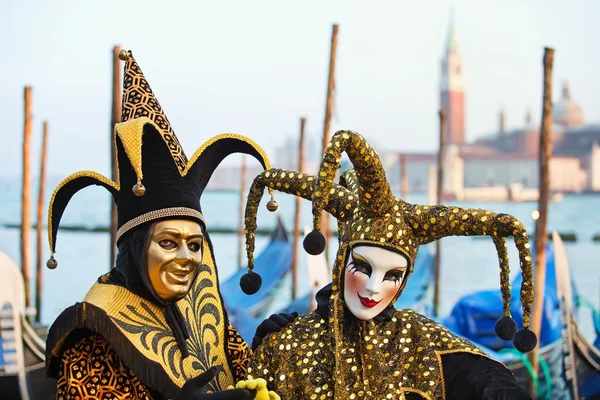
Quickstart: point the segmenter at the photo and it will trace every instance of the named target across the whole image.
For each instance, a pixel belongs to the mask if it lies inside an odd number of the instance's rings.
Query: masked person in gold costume
[[[338,219],[339,246],[332,273],[332,282],[317,294],[318,308],[314,311],[301,316],[277,333],[267,335],[256,350],[248,369],[248,375],[266,379],[269,389],[276,391],[283,399],[511,399],[529,399],[527,393],[517,385],[514,377],[504,365],[491,359],[472,343],[455,335],[443,326],[409,309],[396,310],[393,305],[401,294],[412,271],[419,246],[447,236],[489,235],[495,243],[500,263],[504,317],[496,323],[496,334],[506,340],[512,339],[521,352],[531,351],[538,341],[528,328],[533,292],[531,257],[526,230],[522,223],[512,216],[479,209],[411,204],[393,196],[379,157],[362,136],[354,132],[342,131],[335,134],[328,145],[317,177],[293,171],[270,169],[256,177],[251,187],[246,210],[247,247],[250,269],[253,257],[257,207],[265,187],[278,190],[312,200],[314,229],[305,239],[304,246],[308,253],[320,254],[325,246],[325,240],[319,231],[321,211],[325,210]],[[510,313],[509,266],[505,239],[513,235],[518,249],[523,276],[521,291],[524,315],[524,328],[518,332]],[[355,168],[342,174],[339,186],[333,182],[344,151]]]
[[[62,215],[71,197],[79,190],[91,185],[99,185],[110,191],[118,209],[117,256],[115,267],[96,281],[82,301],[66,309],[51,326],[48,335],[46,361],[48,375],[57,378],[57,399],[252,399],[256,393],[256,383],[247,385],[252,391],[244,389],[226,390],[244,377],[251,353],[247,345],[229,322],[219,289],[219,281],[207,221],[201,210],[200,198],[214,170],[227,155],[238,152],[253,155],[266,169],[270,168],[269,160],[261,148],[249,139],[239,135],[225,134],[211,138],[198,149],[189,161],[131,52],[123,51],[119,56],[125,63],[122,122],[115,126],[114,141],[118,160],[119,184],[93,171],[79,171],[60,182],[51,199],[48,214],[49,241],[52,254],[47,266],[56,269],[57,232]],[[254,273],[242,277],[241,288],[250,294],[259,289],[260,277]],[[262,324],[262,333],[280,330],[277,320],[284,319],[286,323],[294,318],[286,315]]]

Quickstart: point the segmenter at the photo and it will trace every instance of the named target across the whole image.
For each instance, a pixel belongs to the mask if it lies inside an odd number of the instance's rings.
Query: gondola
[[[573,301],[571,278],[568,261],[562,240],[559,234],[554,231],[553,238],[555,253],[558,288],[558,294],[561,305],[563,325],[562,335],[563,349],[563,362],[564,376],[569,395],[574,400],[600,400],[600,350],[586,340],[579,329],[575,317],[575,309],[579,302],[577,298]],[[595,320],[596,343],[600,343],[600,318],[595,311],[592,316]]]
[[[25,293],[22,275],[16,264],[5,254],[0,252],[0,305],[0,397],[4,400],[49,400],[55,398],[56,380],[46,377],[45,370],[45,327],[34,328],[28,320],[35,314],[25,308]]]
[[[577,328],[574,316],[577,312],[578,296],[571,282],[563,246],[559,234],[553,233],[553,245],[549,244],[546,251],[546,271],[545,294],[538,356],[540,368],[537,379],[533,380],[537,385],[537,399],[598,399],[600,395],[600,355],[597,350],[585,340]],[[527,355],[521,354],[515,349],[510,341],[503,341],[496,336],[494,330],[495,322],[501,317],[502,300],[499,292],[495,290],[478,292],[462,297],[454,306],[449,316],[438,320],[453,332],[468,339],[481,348],[491,357],[505,364],[512,371],[521,387],[525,387],[533,375],[532,367]],[[522,313],[519,293],[522,277],[519,272],[511,284],[512,290],[511,313],[518,325],[522,326]],[[575,356],[575,364],[570,362],[569,347]]]

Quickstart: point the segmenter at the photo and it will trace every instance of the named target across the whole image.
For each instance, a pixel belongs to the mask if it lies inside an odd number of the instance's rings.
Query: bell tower
[[[440,84],[441,108],[446,111],[447,121],[447,143],[459,145],[465,143],[465,86],[463,65],[463,61],[458,49],[454,28],[454,24],[453,11],[451,11],[449,28],[443,56],[441,62],[441,79]]]

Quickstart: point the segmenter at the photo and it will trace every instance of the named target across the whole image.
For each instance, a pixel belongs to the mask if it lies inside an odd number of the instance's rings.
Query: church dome
[[[569,88],[567,83],[565,81],[563,87],[561,100],[554,104],[552,113],[554,122],[558,124],[566,127],[583,124],[583,111],[581,106],[571,99]]]

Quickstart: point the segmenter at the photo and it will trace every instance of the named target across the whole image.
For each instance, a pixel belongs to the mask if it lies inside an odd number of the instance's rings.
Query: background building
[[[465,198],[469,192],[474,193],[473,189],[478,188],[482,198],[487,193],[489,198],[510,197],[510,192],[538,189],[538,155],[540,135],[540,127],[534,122],[530,111],[526,112],[523,127],[506,130],[506,115],[503,109],[499,111],[497,130],[468,144],[465,138],[465,96],[466,90],[463,61],[460,55],[454,27],[451,21],[441,63],[440,102],[447,115],[447,141],[448,147],[445,162],[445,175],[444,190],[448,197]],[[553,104],[552,115],[553,122],[551,135],[553,144],[552,157],[549,164],[551,191],[579,193],[589,191],[600,191],[600,124],[586,124],[582,107],[573,99],[567,82],[563,82],[560,100]],[[392,151],[384,155],[383,160],[394,190],[400,190],[400,157],[406,157],[409,191],[424,192],[430,180],[429,167],[437,165],[437,153],[401,153]]]

